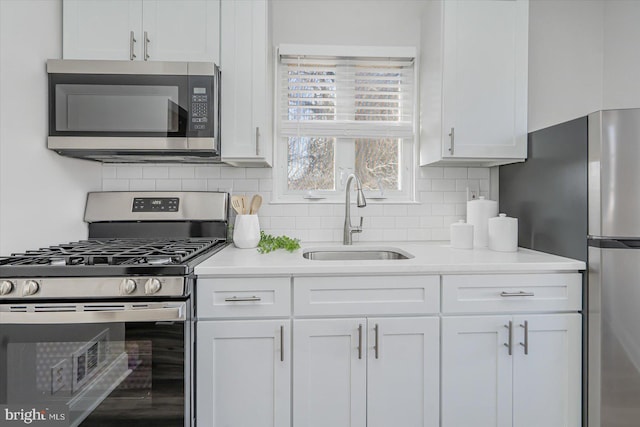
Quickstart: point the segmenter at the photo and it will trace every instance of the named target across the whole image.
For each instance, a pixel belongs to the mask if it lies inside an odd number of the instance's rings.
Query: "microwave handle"
[[[134,61],[133,60],[137,57],[136,56],[134,52],[134,49],[136,41],[134,31],[130,31],[130,60]]]
[[[175,307],[171,307],[147,309],[139,309],[84,311],[54,311],[32,312],[0,312],[0,324],[67,324],[90,323],[106,323],[139,322],[178,321],[182,321],[186,320],[184,305]]]

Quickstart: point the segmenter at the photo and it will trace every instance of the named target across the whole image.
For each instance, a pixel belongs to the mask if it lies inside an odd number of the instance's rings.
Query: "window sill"
[[[326,205],[345,205],[345,200],[317,199],[301,199],[299,200],[274,200],[267,203],[270,205],[283,205],[302,204],[315,205],[319,204]],[[421,205],[422,203],[418,201],[412,201],[388,199],[380,200],[366,198],[367,204],[378,205]],[[353,196],[351,203],[356,204]]]

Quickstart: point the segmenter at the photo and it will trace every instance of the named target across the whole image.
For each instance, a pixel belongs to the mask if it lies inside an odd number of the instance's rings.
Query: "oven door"
[[[191,343],[191,321],[187,302],[151,303],[0,305],[0,426],[4,422],[33,420],[53,423],[44,425],[77,426],[190,426],[191,367],[189,362]]]

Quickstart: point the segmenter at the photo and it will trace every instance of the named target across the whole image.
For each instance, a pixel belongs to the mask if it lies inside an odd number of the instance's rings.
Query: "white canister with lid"
[[[518,244],[518,222],[517,218],[507,217],[505,213],[500,213],[499,216],[488,219],[488,226],[489,248],[490,250],[503,252],[516,252]]]
[[[489,218],[496,217],[498,213],[498,205],[497,201],[487,200],[484,196],[480,196],[479,199],[473,200],[467,202],[467,223],[472,224],[473,225],[474,247],[488,247],[488,222]]]
[[[465,222],[464,220],[460,220],[456,223],[452,223],[450,227],[450,239],[452,247],[458,249],[473,249],[473,232],[474,226]]]

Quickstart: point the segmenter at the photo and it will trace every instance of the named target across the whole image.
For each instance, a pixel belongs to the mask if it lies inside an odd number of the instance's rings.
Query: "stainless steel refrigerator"
[[[500,211],[519,218],[519,242],[521,246],[587,261],[588,269],[585,285],[584,317],[585,321],[584,400],[584,425],[591,427],[640,427],[640,109],[600,111],[581,118],[530,133],[528,160],[523,163],[500,167],[499,179],[500,195]]]

